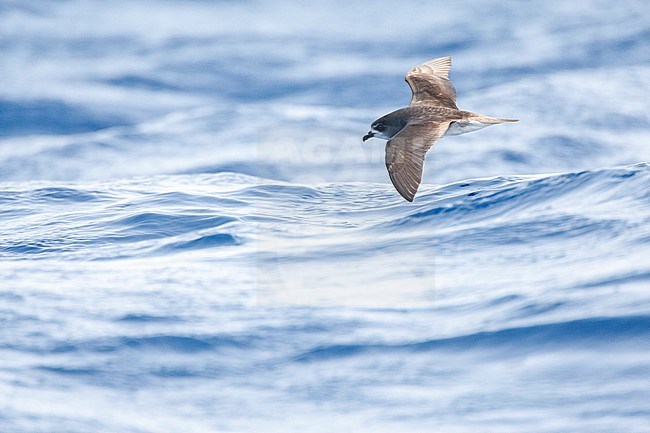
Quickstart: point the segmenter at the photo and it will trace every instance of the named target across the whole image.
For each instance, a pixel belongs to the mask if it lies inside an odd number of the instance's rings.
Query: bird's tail
[[[520,121],[517,119],[513,119],[495,118],[481,115],[477,115],[471,119],[475,121],[485,124],[496,124],[508,122],[516,122]]]

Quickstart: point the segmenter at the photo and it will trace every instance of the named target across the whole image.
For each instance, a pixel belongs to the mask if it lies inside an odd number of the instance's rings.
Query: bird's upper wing
[[[431,60],[413,68],[406,74],[405,79],[411,88],[413,95],[410,103],[411,105],[423,102],[434,103],[441,106],[454,109],[459,109],[456,105],[456,91],[448,76],[451,66],[451,57],[444,57]]]
[[[450,121],[443,122],[429,122],[413,124],[408,124],[386,144],[386,164],[391,181],[399,193],[409,202],[413,201],[421,181],[425,155],[435,142],[444,135],[449,126]]]

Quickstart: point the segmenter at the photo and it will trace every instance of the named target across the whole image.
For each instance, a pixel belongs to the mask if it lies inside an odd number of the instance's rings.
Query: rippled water
[[[432,3],[322,2],[307,7],[269,2],[174,2],[0,2],[0,251],[0,432],[244,432],[329,431],[646,432],[650,416],[650,188],[650,119],[647,95],[650,84],[650,15],[644,2],[520,3]],[[453,75],[461,108],[494,116],[521,118],[521,122],[441,140],[427,158],[424,183],[414,203],[406,203],[391,186],[383,162],[383,141],[360,142],[372,119],[409,102],[403,72],[423,60],[450,54],[454,59]]]

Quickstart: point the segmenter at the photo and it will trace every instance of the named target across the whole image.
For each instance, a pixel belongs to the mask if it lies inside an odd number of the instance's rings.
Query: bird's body
[[[374,137],[389,140],[386,145],[386,164],[392,183],[400,194],[408,201],[412,201],[421,181],[425,154],[436,141],[446,135],[458,135],[477,130],[494,124],[518,121],[514,119],[493,118],[458,109],[456,105],[456,91],[447,77],[452,64],[450,56],[429,61],[412,69],[405,77],[413,93],[410,105],[387,114],[374,121],[369,132],[362,140]]]

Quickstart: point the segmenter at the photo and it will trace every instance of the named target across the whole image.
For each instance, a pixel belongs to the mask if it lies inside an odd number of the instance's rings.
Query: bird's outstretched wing
[[[431,60],[413,68],[406,75],[405,79],[412,91],[411,105],[424,102],[435,105],[439,105],[447,108],[458,109],[456,105],[456,91],[448,76],[451,68],[451,57],[444,57]]]
[[[420,184],[426,152],[432,147],[434,143],[444,135],[449,126],[450,121],[443,122],[429,122],[413,124],[408,124],[386,144],[386,154],[385,159],[390,178],[397,191],[408,201],[412,202]]]

